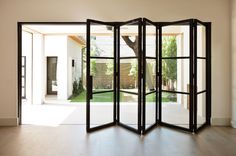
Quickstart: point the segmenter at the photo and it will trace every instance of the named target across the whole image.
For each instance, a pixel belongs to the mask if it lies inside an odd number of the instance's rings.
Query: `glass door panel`
[[[122,126],[137,133],[141,134],[141,25],[142,19],[137,19],[122,23],[119,27],[118,34],[118,92],[119,100],[118,103],[118,123]]]
[[[190,44],[191,40],[191,20],[184,20],[186,21],[171,22],[166,24],[161,27],[161,32],[160,36],[161,42],[161,53],[160,64],[162,80],[161,82],[161,121],[162,123],[170,126],[188,130],[190,130],[190,124],[192,123],[190,117],[191,107],[190,103],[191,83],[191,63],[191,48]]]
[[[138,59],[136,58],[132,58],[134,59],[120,59],[120,75],[119,73],[120,79],[120,91],[123,91],[133,93],[138,93],[138,87],[139,87],[138,83],[139,79],[138,70]]]
[[[194,107],[195,113],[194,122],[196,126],[195,129],[197,129],[206,124],[206,120],[207,120],[206,116],[207,112],[207,97],[206,99],[207,91],[207,85],[206,87],[207,81],[207,58],[206,53],[207,49],[206,45],[207,45],[206,39],[207,37],[207,32],[206,25],[202,22],[197,20],[195,23],[195,35],[196,33],[195,39],[196,43],[194,60],[195,62],[195,72],[196,78],[194,82],[195,86],[196,86],[195,91],[196,92],[195,96]]]
[[[120,92],[120,103],[119,101],[120,109],[120,121],[121,123],[133,128],[133,129],[137,130],[138,128],[138,95],[122,92]]]
[[[158,68],[157,60],[158,58],[158,49],[157,45],[158,37],[158,30],[156,25],[151,21],[147,19],[143,19],[143,56],[142,60],[143,66],[143,89],[142,87],[143,95],[143,114],[142,114],[143,133],[145,133],[152,128],[157,124],[157,102],[158,104],[157,95],[158,93],[157,88],[157,84],[158,76],[157,78]]]
[[[114,43],[115,41],[115,26],[108,23],[92,20],[87,20],[87,131],[91,131],[107,127],[115,124],[116,116],[116,82],[115,72],[116,60],[115,49],[116,47]]]

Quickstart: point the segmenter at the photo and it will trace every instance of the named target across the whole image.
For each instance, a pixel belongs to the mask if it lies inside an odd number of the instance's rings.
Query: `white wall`
[[[32,65],[33,71],[33,90],[32,92],[33,96],[32,103],[35,104],[42,104],[44,100],[45,94],[45,90],[46,86],[45,83],[45,79],[44,75],[46,74],[45,70],[45,66],[46,60],[44,56],[44,48],[43,50],[44,43],[44,39],[42,34],[34,33],[33,36],[33,60],[31,60],[33,63],[33,67]]]
[[[236,29],[235,31],[236,25],[236,0],[232,0],[232,27],[231,25],[232,29],[232,43],[231,41],[232,45],[232,118],[231,123],[234,128],[236,128]]]
[[[81,76],[81,48],[78,43],[73,40],[66,35],[45,35],[45,41],[44,39],[45,47],[45,57],[50,56],[54,56],[58,57],[57,70],[57,86],[58,84],[57,98],[63,100],[67,100],[72,94],[73,87],[72,86],[73,82],[76,78],[78,81]],[[72,59],[76,60],[75,61],[75,67],[72,67]]]
[[[82,75],[81,76],[82,71],[81,56],[81,46],[79,46],[79,44],[70,38],[68,37],[67,43],[67,47],[68,59],[67,57],[68,62],[67,67],[68,71],[67,84],[67,88],[68,92],[67,93],[67,97],[70,97],[72,94],[73,87],[73,83],[75,80],[79,81]],[[73,68],[72,66],[72,61],[74,58],[75,64]]]
[[[32,91],[33,87],[32,82],[33,84],[32,77],[33,79],[32,66],[33,68],[32,59],[33,55],[32,54],[33,48],[32,50],[33,44],[32,46],[33,37],[32,33],[26,32],[27,31],[22,31],[22,56],[25,56],[26,58],[26,75],[26,85],[25,83],[26,91],[26,99],[25,103],[29,104],[32,103],[33,98],[32,97]]]
[[[67,100],[68,96],[67,91],[68,93],[67,86],[67,68],[68,64],[67,57],[67,36],[65,35],[45,35],[44,39],[45,43],[44,41],[45,48],[44,46],[45,57],[52,56],[57,56],[57,94],[57,98],[61,100]],[[45,77],[46,79],[46,76]]]
[[[0,71],[5,74],[0,77],[0,124],[7,119],[12,125],[16,124],[17,110],[17,21],[84,21],[88,18],[110,21],[123,21],[139,17],[145,17],[157,21],[170,21],[189,18],[197,18],[203,21],[208,21],[212,22],[212,108],[213,124],[219,124],[224,125],[229,123],[231,116],[231,78],[230,27],[230,9],[231,5],[229,0],[180,0],[176,1],[170,0],[151,0],[147,1],[141,0],[102,0],[98,1],[84,0],[39,0],[23,0],[19,1],[15,0],[0,0],[0,19],[2,19],[0,30],[1,37],[0,42],[1,55],[0,60]]]

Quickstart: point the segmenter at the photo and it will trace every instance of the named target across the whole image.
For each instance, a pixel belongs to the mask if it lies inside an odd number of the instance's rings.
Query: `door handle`
[[[93,97],[93,92],[92,94],[93,88],[93,76],[90,75],[89,78],[89,83],[90,81],[89,86],[89,99],[92,99]]]

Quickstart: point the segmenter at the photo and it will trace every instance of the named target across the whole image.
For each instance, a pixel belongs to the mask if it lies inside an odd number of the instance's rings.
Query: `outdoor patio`
[[[51,126],[81,124],[83,125],[86,124],[86,103],[84,102],[75,103],[75,102],[72,103],[68,101],[61,101],[52,99],[47,101],[47,104],[35,105],[23,104],[22,115],[22,120],[23,124],[27,124],[47,126]],[[182,105],[169,102],[165,102],[163,105],[163,112],[162,120],[166,122],[171,124],[180,125],[184,127],[188,127],[189,119],[189,111],[180,106]],[[111,102],[97,102],[93,104],[91,102],[91,123],[92,127],[96,125],[111,122],[113,119],[113,107]],[[135,127],[137,123],[137,103],[126,103],[122,102],[120,108],[121,108],[120,115],[120,121],[131,126]],[[146,112],[148,112],[146,115],[146,124],[150,125],[154,122],[155,112],[155,108],[154,103],[149,102],[146,106]],[[198,117],[199,123],[202,123],[204,118]]]

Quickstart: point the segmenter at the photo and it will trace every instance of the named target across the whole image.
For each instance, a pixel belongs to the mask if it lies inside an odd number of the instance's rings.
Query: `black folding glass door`
[[[154,22],[145,18],[139,18],[125,22],[104,22],[92,20],[87,20],[87,123],[87,131],[92,131],[114,125],[118,125],[139,134],[144,134],[153,128],[158,125],[162,125],[191,132],[196,132],[205,126],[210,124],[211,110],[211,24],[194,19],[183,20],[174,22]]]
[[[115,26],[109,23],[92,20],[87,20],[87,71],[87,96],[86,117],[87,132],[91,131],[114,125],[116,122],[116,55],[115,51],[116,47],[116,33]]]

